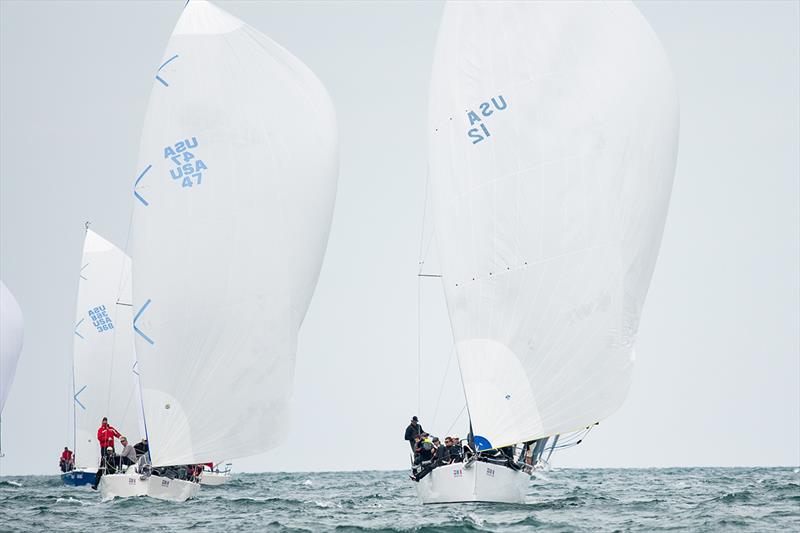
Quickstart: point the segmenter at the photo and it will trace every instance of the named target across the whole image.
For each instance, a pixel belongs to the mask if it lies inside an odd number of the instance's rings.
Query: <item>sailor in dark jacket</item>
[[[133,448],[136,453],[137,457],[146,454],[149,450],[147,439],[143,438],[140,443],[137,443]]]
[[[97,490],[100,480],[103,475],[111,475],[116,473],[116,466],[118,461],[113,448],[109,446],[106,449],[106,453],[101,457],[100,466],[96,474],[94,482],[91,487],[92,489]]]
[[[449,445],[450,441],[449,437],[445,437],[445,445],[442,445],[438,438],[433,439],[435,449],[434,450],[434,458],[437,465],[442,465],[450,463],[450,458],[449,451],[447,445]]]
[[[451,462],[461,462],[462,459],[461,446],[457,438],[451,437],[447,437],[446,442],[446,448]]]
[[[409,441],[410,446],[413,452],[415,448],[415,442],[416,436],[423,433],[423,428],[418,422],[417,416],[413,416],[410,423],[407,427],[405,431],[405,435],[404,440]]]

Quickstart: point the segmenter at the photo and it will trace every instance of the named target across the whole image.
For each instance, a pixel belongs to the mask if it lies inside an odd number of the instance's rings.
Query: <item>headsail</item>
[[[22,312],[17,301],[4,283],[0,280],[0,413],[2,413],[9,391],[14,379],[18,359],[22,349],[24,324]]]
[[[312,296],[325,250],[335,196],[338,161],[335,113],[324,87],[304,64],[258,31],[206,1],[189,1],[172,35],[154,81],[143,130],[136,184],[133,232],[135,331],[151,453],[154,464],[184,464],[247,456],[269,449],[282,440],[292,388],[297,334]]]
[[[629,2],[465,2],[446,5],[433,67],[429,114],[430,180],[443,280],[472,425],[496,447],[581,428],[608,416],[621,405],[629,388],[633,344],[661,239],[676,163],[678,112],[676,92],[665,54],[656,36],[636,8]]]
[[[87,228],[82,256],[73,343],[73,362],[75,429],[75,461],[78,468],[93,468],[98,466],[100,454],[96,433],[103,417],[107,416],[112,425],[134,442],[141,437],[141,408],[136,370],[136,358],[133,341],[131,295],[131,260],[125,253],[113,244]]]

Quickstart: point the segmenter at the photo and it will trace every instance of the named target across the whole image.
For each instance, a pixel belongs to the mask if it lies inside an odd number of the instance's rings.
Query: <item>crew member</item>
[[[423,432],[420,435],[415,452],[419,453],[422,464],[429,461],[432,459],[433,451],[433,444],[430,439],[428,434]]]
[[[417,416],[413,416],[410,423],[407,427],[405,431],[405,435],[404,440],[409,441],[410,447],[414,452],[416,436],[424,433],[422,426],[418,422]]]
[[[73,452],[68,449],[66,446],[60,457],[59,464],[60,468],[62,472],[66,472],[70,471],[74,469],[74,465]]]
[[[146,454],[149,450],[147,439],[143,438],[140,442],[134,446],[134,449],[138,457]]]
[[[442,465],[450,463],[450,458],[449,449],[451,442],[449,437],[445,437],[445,444],[441,445],[438,438],[433,439],[436,446],[435,453],[435,458],[438,465]]]
[[[124,435],[120,438],[120,442],[123,447],[123,449],[120,455],[120,463],[125,466],[135,464],[137,459],[137,455],[134,447],[129,444],[127,439]]]
[[[448,437],[446,441],[449,440],[449,444],[446,445],[448,452],[451,462],[460,462],[462,458],[461,446],[457,437]]]
[[[114,453],[113,447],[107,447],[104,454],[102,455],[100,465],[96,474],[94,484],[92,485],[92,489],[97,490],[100,480],[103,475],[110,475],[116,473],[116,465],[117,459]]]
[[[122,436],[114,427],[108,424],[107,417],[103,417],[101,425],[97,432],[97,439],[101,449],[101,455],[104,455],[105,450],[109,447],[114,451],[114,437],[118,438]]]

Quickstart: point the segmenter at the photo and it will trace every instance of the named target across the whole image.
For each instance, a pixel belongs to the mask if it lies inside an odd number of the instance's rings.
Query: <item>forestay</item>
[[[24,324],[22,312],[18,302],[3,282],[0,280],[0,412],[1,414],[15,376],[17,363],[22,349]]]
[[[141,404],[138,388],[137,367],[132,328],[131,259],[116,246],[91,230],[86,231],[80,273],[73,344],[73,363],[75,430],[75,460],[77,468],[95,468],[99,465],[100,447],[96,437],[102,418],[107,416],[111,424],[134,443],[143,436],[141,428]]]
[[[640,315],[659,249],[674,174],[678,128],[678,104],[668,63],[659,41],[638,10],[628,2],[465,2],[446,5],[440,30],[433,69],[429,113],[430,174],[435,221],[445,291],[474,433],[487,437],[494,447],[574,430],[603,419],[619,407],[627,394]]]
[[[327,241],[336,189],[338,154],[334,110],[324,87],[306,66],[260,32],[207,2],[191,0],[185,8],[170,39],[154,81],[144,125],[136,180],[133,232],[135,331],[152,459],[156,465],[196,463],[255,454],[278,444],[285,432],[293,378],[297,335],[315,286]]]

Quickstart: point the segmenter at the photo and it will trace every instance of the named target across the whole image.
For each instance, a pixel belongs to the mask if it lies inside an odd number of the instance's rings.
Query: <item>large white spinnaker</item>
[[[628,390],[638,323],[660,245],[675,169],[678,127],[678,108],[675,87],[661,43],[637,9],[630,2],[458,2],[445,7],[433,66],[429,114],[429,167],[436,233],[445,290],[473,430],[497,447],[579,429],[608,416],[622,404]]]
[[[243,457],[269,449],[282,440],[292,389],[297,335],[315,287],[327,241],[336,190],[338,155],[335,115],[325,88],[303,63],[255,29],[206,1],[190,0],[177,23],[154,81],[141,140],[133,229],[134,326],[152,462],[157,465],[200,463],[219,458]]]
[[[87,228],[81,264],[73,342],[73,363],[75,434],[75,466],[79,469],[93,469],[98,466],[100,454],[97,432],[103,417],[107,416],[111,425],[135,443],[141,436],[141,402],[139,396],[132,325],[131,259],[117,246]]]
[[[2,413],[7,397],[15,376],[17,363],[22,349],[24,324],[22,312],[18,302],[3,282],[0,280],[0,413]]]

